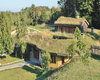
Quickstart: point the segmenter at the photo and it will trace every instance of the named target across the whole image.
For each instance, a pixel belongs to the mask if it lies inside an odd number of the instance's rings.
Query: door
[[[63,27],[61,27],[61,31],[63,34],[64,30],[63,32]]]
[[[64,57],[62,57],[62,64],[64,64]]]
[[[40,51],[36,50],[34,52],[34,58],[39,59],[39,52]]]

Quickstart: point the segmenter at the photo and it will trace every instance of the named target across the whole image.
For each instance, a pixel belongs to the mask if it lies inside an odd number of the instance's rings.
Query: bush
[[[47,51],[46,53],[43,53],[42,56],[42,63],[41,64],[42,68],[47,69],[49,67],[51,59],[50,55]]]
[[[73,43],[68,47],[68,50],[71,56],[74,56],[76,53],[76,49],[77,47],[75,42],[71,42]]]
[[[78,40],[80,40],[81,37],[82,39],[81,32],[77,26],[74,33],[75,38]]]

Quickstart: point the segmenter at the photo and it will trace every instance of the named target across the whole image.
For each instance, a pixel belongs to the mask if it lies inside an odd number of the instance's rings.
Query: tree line
[[[61,15],[60,12],[61,14],[61,9],[57,7],[56,9],[56,7],[52,7],[51,9],[45,6],[38,6],[38,7],[33,4],[32,5],[31,7],[26,7],[25,9],[21,9],[21,11],[20,12],[16,12],[16,13],[8,11],[4,12],[7,16],[8,20],[10,24],[10,25],[15,26],[16,24],[16,23],[18,16],[20,19],[23,18],[25,24],[26,22],[26,25],[34,25],[44,23],[52,23]]]
[[[59,0],[58,3],[60,5],[61,9],[62,15],[69,17],[70,15],[70,17],[74,17],[78,15],[81,17],[85,17],[89,22],[91,27],[92,26],[96,28],[100,29],[100,0]]]
[[[13,13],[15,12],[9,12],[11,11],[4,12],[6,15],[9,22],[11,26],[16,26],[16,22],[18,17],[21,19],[23,18],[25,24],[28,25],[35,25],[43,23],[47,23],[49,24],[54,23],[54,21],[58,19],[59,16],[73,17],[77,16],[84,17],[89,21],[91,27],[92,26],[96,28],[100,28],[99,26],[100,24],[100,1],[98,0],[59,0],[58,3],[61,6],[56,8],[55,7],[49,8],[45,6],[38,6],[38,7],[33,4],[32,5],[31,7],[26,7],[25,9],[21,9],[21,11],[19,12]]]

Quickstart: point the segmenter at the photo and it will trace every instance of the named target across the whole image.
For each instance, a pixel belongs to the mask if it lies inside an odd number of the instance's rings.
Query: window
[[[56,63],[56,56],[52,55],[51,56],[51,61],[52,63]]]

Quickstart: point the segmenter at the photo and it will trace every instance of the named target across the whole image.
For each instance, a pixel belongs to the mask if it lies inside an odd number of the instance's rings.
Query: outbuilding
[[[66,17],[62,16],[58,18],[56,22],[55,20],[55,29],[56,31],[64,33],[64,32],[67,33],[74,33],[76,27],[78,27],[81,31],[82,33],[87,31],[87,29],[89,25],[88,21],[84,18],[80,18]]]

